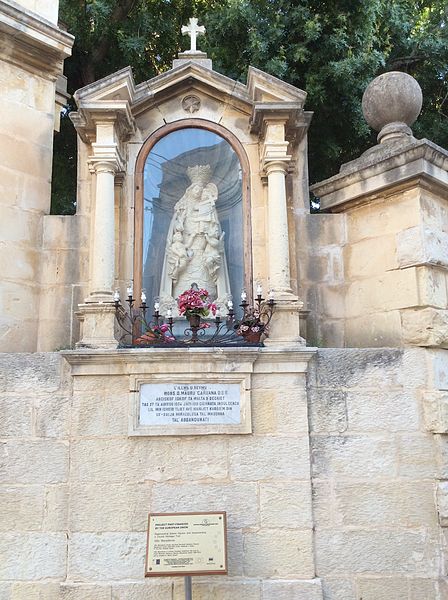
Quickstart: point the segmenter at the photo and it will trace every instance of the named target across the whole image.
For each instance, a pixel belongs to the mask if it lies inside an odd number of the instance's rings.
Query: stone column
[[[285,346],[304,342],[300,335],[299,312],[303,305],[292,291],[289,254],[288,220],[286,190],[286,178],[288,165],[292,158],[288,153],[288,143],[285,138],[285,120],[271,120],[267,119],[264,145],[263,150],[263,165],[268,181],[267,199],[268,209],[268,250],[269,284],[274,293],[277,305],[275,314],[271,325],[269,337],[266,341],[267,344]]]
[[[115,177],[117,173],[123,170],[123,162],[120,156],[115,140],[114,123],[101,123],[97,124],[97,142],[92,144],[93,154],[90,158],[90,171],[96,175],[96,184],[95,205],[92,240],[90,251],[90,292],[84,303],[80,305],[77,315],[81,322],[81,338],[77,346],[83,347],[114,348],[118,345],[114,335],[115,323],[115,309],[113,299],[113,288],[115,276]]]
[[[268,180],[268,225],[269,247],[269,274],[270,286],[276,294],[277,298],[286,295],[292,295],[290,283],[289,244],[287,211],[285,177],[287,170],[287,161],[274,160],[266,164],[265,169]]]
[[[115,218],[114,181],[117,168],[116,164],[110,161],[93,162],[92,169],[96,174],[96,189],[95,212],[93,240],[91,259],[91,275],[90,294],[85,302],[113,302],[113,291],[115,264]]]

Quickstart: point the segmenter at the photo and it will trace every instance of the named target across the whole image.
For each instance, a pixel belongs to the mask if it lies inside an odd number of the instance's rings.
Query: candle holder
[[[275,309],[275,300],[271,297],[266,301],[259,292],[253,304],[247,302],[247,297],[241,301],[242,317],[237,319],[231,302],[225,317],[217,312],[214,317],[209,319],[198,314],[190,315],[186,317],[173,318],[170,311],[164,318],[160,313],[158,302],[152,316],[145,301],[139,307],[135,307],[135,299],[129,294],[125,301],[127,306],[123,306],[119,298],[115,297],[115,312],[120,336],[119,341],[120,347],[148,347],[229,346],[263,346],[263,340],[268,336],[270,323]],[[188,324],[181,334],[177,333],[179,328],[174,326],[185,320]]]

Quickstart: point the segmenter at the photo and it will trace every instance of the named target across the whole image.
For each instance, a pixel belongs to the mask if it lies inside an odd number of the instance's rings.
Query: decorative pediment
[[[131,68],[128,66],[118,71],[80,89],[73,95],[79,107],[85,103],[118,100],[123,100],[132,103],[135,96],[136,90]]]
[[[74,96],[80,110],[78,115],[73,115],[73,120],[81,136],[85,135],[81,130],[86,128],[90,129],[97,113],[104,111],[114,112],[119,111],[123,118],[131,123],[132,119],[146,111],[182,93],[196,90],[219,101],[229,103],[250,117],[253,132],[259,132],[263,114],[281,111],[289,123],[297,122],[303,114],[303,107],[306,97],[305,92],[253,67],[249,68],[247,85],[235,81],[195,61],[185,60],[170,70],[145,82],[135,85],[131,69],[127,67],[79,90]]]
[[[246,87],[248,96],[251,98],[252,102],[262,103],[266,102],[268,103],[289,102],[298,103],[302,109],[307,96],[306,92],[295,87],[281,80],[254,67],[249,67]]]

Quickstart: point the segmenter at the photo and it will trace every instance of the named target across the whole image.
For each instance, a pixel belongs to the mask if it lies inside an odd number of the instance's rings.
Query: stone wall
[[[47,20],[55,24],[57,23],[58,15],[58,10],[59,0],[15,0],[18,4],[22,6],[26,9],[35,13]]]
[[[310,252],[302,253],[300,258],[302,293],[309,311],[308,342],[331,347],[380,347],[405,345],[447,347],[448,343],[446,308],[448,301],[448,273],[446,257],[448,222],[446,203],[442,188],[421,180],[404,183],[388,183],[386,177],[381,178],[383,188],[353,200],[348,192],[350,175],[339,175],[319,185],[327,191],[341,185],[339,204],[329,208],[330,214],[313,214],[305,216],[304,235]],[[445,158],[446,153],[439,149],[439,153]]]
[[[325,600],[425,600],[446,598],[447,582],[442,576],[445,571],[443,549],[436,502],[437,479],[445,470],[434,436],[428,433],[424,417],[424,409],[428,386],[439,385],[434,378],[446,377],[448,365],[446,352],[438,351],[435,355],[425,350],[372,349],[358,350],[320,350],[309,374],[309,399],[311,422],[314,521],[316,529],[316,551],[317,575],[322,579]]]
[[[73,37],[46,20],[57,21],[58,0],[31,0],[17,4],[1,0],[0,5],[0,82],[1,96],[0,151],[2,158],[0,168],[0,193],[1,221],[0,270],[2,277],[0,288],[0,351],[36,351],[40,294],[40,280],[42,260],[43,215],[49,214],[51,182],[53,135],[55,120],[55,83],[62,70],[63,59],[70,54]]]
[[[290,361],[276,363],[255,362],[252,377],[252,411],[254,435],[128,438],[129,383],[124,360],[87,359],[71,367],[57,354],[5,354],[0,357],[0,401],[4,411],[0,427],[0,527],[1,533],[0,600],[164,600],[183,599],[182,579],[143,580],[147,512],[152,511],[227,510],[229,528],[229,577],[195,578],[194,600],[246,598],[252,600],[442,600],[447,592],[443,563],[443,528],[448,522],[446,506],[446,425],[443,421],[448,374],[446,351],[381,349],[377,350],[319,350],[311,364],[306,394],[304,364],[293,375]],[[145,357],[131,368],[135,371],[154,371],[154,364]],[[178,368],[175,360],[160,367],[166,372]],[[308,446],[310,438],[312,452],[310,464]],[[203,373],[211,372],[199,361]],[[187,369],[195,371],[194,360]]]
[[[2,91],[2,116],[0,127],[2,151],[0,202],[2,206],[2,251],[0,257],[0,270],[2,274],[2,286],[0,330],[0,350],[34,350],[37,337],[37,323],[35,311],[39,304],[39,292],[40,247],[42,235],[42,214],[49,212],[54,112],[54,83],[31,74],[15,65],[0,61],[0,84]],[[34,135],[30,137],[31,130]]]
[[[312,523],[308,423],[304,368],[311,353],[305,349],[277,363],[276,372],[272,372],[272,351],[249,351],[255,362],[251,380],[254,435],[215,435],[192,437],[128,437],[130,379],[127,373],[184,372],[186,377],[196,371],[206,380],[214,370],[236,372],[249,368],[246,360],[223,361],[222,354],[169,358],[154,361],[154,352],[134,352],[134,359],[128,359],[126,352],[66,355],[73,364],[73,376],[68,376],[67,365],[58,354],[2,355],[2,404],[6,407],[2,434],[1,489],[2,548],[8,559],[0,566],[2,598],[19,600],[42,594],[46,599],[179,599],[183,597],[182,579],[143,580],[148,512],[227,510],[228,519],[229,577],[196,578],[193,597],[204,600],[212,593],[221,600],[244,596],[252,600],[288,598],[318,600],[322,598],[320,581],[315,578]]]

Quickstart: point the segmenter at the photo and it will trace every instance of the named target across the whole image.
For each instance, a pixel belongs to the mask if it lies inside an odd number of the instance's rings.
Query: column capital
[[[117,165],[114,161],[98,160],[89,160],[89,168],[90,172],[95,174],[102,173],[111,173],[115,176],[117,172]]]
[[[263,168],[267,176],[273,173],[280,173],[286,175],[291,157],[287,155],[286,157],[274,159],[265,159],[263,162]]]
[[[282,171],[285,175],[288,169],[288,164],[292,161],[292,156],[288,152],[289,143],[284,138],[275,140],[267,140],[263,143],[261,162],[262,168],[269,176],[269,172]]]
[[[116,144],[108,144],[106,145],[94,143],[92,145],[93,153],[88,160],[89,169],[91,173],[112,173],[114,174],[125,171],[125,162]]]

